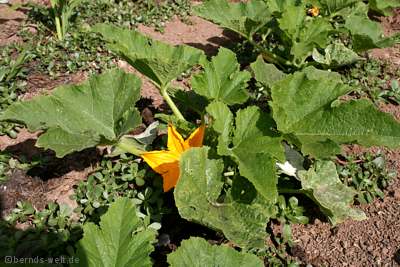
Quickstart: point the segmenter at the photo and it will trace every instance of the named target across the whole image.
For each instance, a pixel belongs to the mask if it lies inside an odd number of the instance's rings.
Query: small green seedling
[[[57,36],[60,41],[63,40],[68,30],[70,23],[70,19],[73,14],[74,10],[82,1],[83,0],[50,0],[51,5],[51,9],[55,24],[56,28]]]

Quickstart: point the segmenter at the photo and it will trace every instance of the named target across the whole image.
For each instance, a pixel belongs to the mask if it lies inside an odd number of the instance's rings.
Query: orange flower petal
[[[169,151],[152,151],[150,152],[146,152],[140,155],[144,160],[152,169],[158,173],[163,174],[161,173],[165,172],[161,166],[165,164],[179,162],[180,154],[175,152]]]
[[[203,145],[203,141],[205,132],[205,125],[202,125],[194,131],[188,138],[189,139],[185,140],[186,147],[190,148],[191,147],[200,147]]]
[[[191,147],[198,147],[202,146],[205,130],[205,126],[203,125],[195,130],[189,137],[185,142],[181,135],[176,131],[175,127],[170,124],[168,127],[168,141],[167,145],[169,151],[156,151],[146,152],[140,155],[149,166],[156,172],[162,175],[163,179],[163,189],[165,193],[175,187],[180,175],[179,164],[180,157],[183,152]]]
[[[178,181],[180,175],[179,162],[175,162],[177,163],[165,164],[162,168],[166,170],[166,172],[162,174],[163,180],[163,191],[166,192],[170,190],[175,187]]]
[[[164,192],[171,190],[176,184],[179,178],[180,173],[179,166],[179,162],[180,154],[176,152],[168,151],[153,151],[147,152],[142,154],[141,156],[148,165],[156,172],[162,175],[163,179],[163,188]]]
[[[185,143],[182,136],[180,135],[172,124],[169,124],[168,127],[168,141],[167,146],[169,151],[174,151],[179,153],[183,153],[185,150],[189,148]]]

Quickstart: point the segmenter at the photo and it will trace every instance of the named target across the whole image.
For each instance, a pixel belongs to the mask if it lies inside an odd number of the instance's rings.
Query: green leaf
[[[286,74],[279,70],[275,65],[271,64],[265,63],[262,57],[260,56],[259,56],[256,61],[251,64],[251,68],[257,81],[261,83],[265,86],[271,88],[275,82],[276,82],[284,78]]]
[[[143,35],[136,31],[120,28],[112,25],[102,24],[97,24],[93,29],[93,31],[100,33],[108,43],[109,49],[121,56],[131,65],[140,72],[151,80],[160,87],[164,87],[170,82],[178,77],[182,73],[198,63],[204,54],[201,50],[184,45],[174,46],[170,45],[154,40]]]
[[[168,94],[175,100],[176,100],[181,112],[184,112],[185,110],[194,111],[200,115],[204,114],[205,107],[208,105],[209,101],[204,97],[196,93],[195,91],[191,90],[188,91],[181,88],[173,87],[169,87],[168,90]]]
[[[274,125],[273,121],[267,114],[263,113],[255,106],[250,107],[237,111],[235,122],[236,127],[233,129],[229,126],[233,124],[233,116],[228,107],[221,103],[214,102],[207,107],[207,111],[215,121],[212,127],[219,135],[218,154],[223,155],[230,156],[238,163],[240,174],[251,182],[262,196],[266,199],[275,202],[277,197],[277,179],[274,157],[284,161],[284,150],[281,144],[281,137],[274,133],[271,129]],[[233,133],[233,139],[229,138],[231,130]]]
[[[328,45],[325,49],[325,54],[323,55],[318,52],[318,50],[314,49],[313,54],[313,59],[317,62],[324,65],[328,66],[332,68],[335,68],[352,64],[362,59],[352,50],[348,48],[342,43],[336,43]]]
[[[317,202],[321,209],[333,225],[340,223],[349,218],[356,220],[362,220],[367,218],[361,210],[351,208],[356,191],[351,188],[346,186],[341,182],[337,173],[335,163],[328,161],[324,161],[322,162],[317,162],[315,168],[312,168],[307,171],[299,171],[298,175],[301,181],[302,188],[307,191],[307,195]]]
[[[353,44],[353,49],[358,52],[364,51],[375,48],[381,48],[393,46],[395,44],[400,42],[400,34],[396,34],[390,37],[385,38],[383,30],[381,25],[377,22],[373,21],[368,18],[367,14],[352,14],[346,18],[345,27],[349,30],[352,36]]]
[[[341,154],[341,147],[335,142],[331,140],[322,140],[324,141],[312,140],[310,137],[310,141],[306,141],[302,139],[303,143],[301,149],[304,154],[308,155],[312,155],[317,158],[328,158],[332,156],[332,155],[336,155]]]
[[[322,18],[315,18],[309,21],[305,21],[304,25],[302,26],[298,36],[293,36],[292,39],[294,41],[291,49],[291,53],[294,57],[294,61],[298,64],[303,64],[309,56],[311,56],[314,49],[317,48],[324,48],[327,46],[329,39],[329,34],[333,29],[329,22]]]
[[[247,84],[251,77],[250,73],[246,71],[240,71],[240,66],[237,61],[235,53],[225,48],[220,48],[218,55],[212,58],[211,62],[207,62],[205,63],[203,72],[194,76],[191,81],[193,90],[197,93],[208,98],[210,100],[216,100],[221,101],[229,105],[238,104],[242,104],[249,98],[246,90]]]
[[[306,17],[306,10],[304,5],[296,5],[294,1],[287,1],[283,10],[282,11],[281,18],[279,19],[278,20],[281,31],[282,29],[289,37],[294,37],[298,36],[301,29],[304,23],[304,21]]]
[[[279,130],[285,134],[294,134],[305,147],[301,149],[304,153],[318,150],[311,148],[313,144],[323,145],[327,143],[333,152],[337,151],[337,146],[332,145],[332,141],[336,143],[357,143],[366,146],[381,145],[393,148],[400,146],[400,125],[391,115],[378,111],[368,100],[353,100],[341,103],[337,99],[348,92],[350,88],[342,84],[339,74],[320,70],[311,67],[288,76],[283,80],[275,84],[272,89],[272,99],[271,106],[273,110],[273,115]]]
[[[231,142],[230,137],[231,133],[233,130],[233,115],[229,108],[226,104],[217,101],[213,101],[207,106],[206,111],[213,118],[212,125],[213,129],[219,134],[218,139],[218,143],[217,150],[220,155],[230,155],[229,146]]]
[[[394,8],[400,7],[400,2],[397,0],[369,0],[369,8],[377,12],[386,16],[388,16],[392,15],[393,12],[392,12]]]
[[[119,198],[110,206],[106,214],[101,217],[100,227],[91,222],[84,224],[84,235],[78,244],[78,255],[80,262],[76,266],[111,267],[152,266],[152,262],[149,255],[154,249],[153,244],[155,241],[155,231],[147,229],[145,230],[140,230],[143,224],[136,214],[136,208],[131,199],[125,198]]]
[[[350,7],[356,3],[361,1],[363,0],[309,0],[305,2],[308,2],[321,8],[321,11],[325,13],[325,11],[327,11],[327,15],[332,15],[336,13],[338,13],[335,15],[340,15],[339,11],[341,11],[346,8]]]
[[[253,0],[246,3],[230,3],[226,0],[209,0],[199,6],[194,7],[195,14],[201,17],[211,21],[235,32],[249,39],[252,38],[252,35],[268,22],[272,20],[266,4],[260,0]]]
[[[350,87],[342,85],[340,75],[336,73],[319,70],[309,67],[300,72],[289,75],[284,79],[274,85],[272,89],[272,96],[273,100],[271,104],[273,110],[274,118],[277,123],[279,130],[285,133],[292,133],[291,129],[300,121],[309,114],[334,101],[334,100],[350,91]]]
[[[290,53],[293,57],[293,62],[300,67],[312,53],[315,48],[325,48],[327,45],[329,40],[328,36],[333,29],[329,21],[323,18],[319,17],[314,18],[308,17],[306,12],[307,8],[304,4],[297,5],[292,2],[286,2],[286,6],[278,20],[280,29],[287,35],[286,39],[291,42],[287,45],[291,47]]]
[[[183,241],[178,249],[168,255],[168,263],[173,267],[185,267],[189,266],[194,267],[209,267],[213,266],[224,267],[239,267],[243,266],[250,267],[260,267],[264,266],[263,261],[256,256],[252,254],[237,251],[234,249],[227,246],[218,246],[209,244],[206,240],[196,237],[192,237],[189,239]]]
[[[200,148],[193,148],[185,152],[182,156],[180,162],[180,166],[181,174],[174,192],[175,202],[181,216],[187,220],[194,221],[223,232],[226,237],[237,245],[244,248],[263,248],[266,235],[265,228],[269,219],[273,214],[272,203],[267,201],[262,197],[256,194],[251,200],[244,201],[229,190],[221,197],[223,187],[222,174],[224,167],[222,160],[209,160],[208,155],[209,147],[204,147]],[[254,192],[254,188],[249,183],[250,187],[241,186],[236,189],[232,188],[232,191],[239,192],[244,195],[247,195],[247,190]]]
[[[92,76],[89,80],[79,85],[62,86],[54,90],[51,96],[39,96],[29,101],[16,103],[9,107],[0,118],[0,120],[8,120],[15,121],[25,124],[30,131],[44,130],[37,142],[37,146],[54,150],[59,158],[69,153],[98,145],[117,141],[121,136],[137,126],[141,123],[140,115],[134,106],[136,102],[140,97],[140,80],[132,74],[127,74],[120,70],[113,70],[104,74]]]

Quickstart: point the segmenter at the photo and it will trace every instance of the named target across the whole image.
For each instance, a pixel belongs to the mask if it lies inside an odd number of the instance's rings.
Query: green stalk
[[[297,189],[283,188],[279,188],[278,190],[279,194],[305,194],[306,192],[305,190],[301,189]]]
[[[252,35],[248,35],[238,32],[239,34],[240,35],[249,41],[255,48],[261,52],[262,56],[267,62],[278,65],[279,66],[284,69],[284,66],[291,66],[292,64],[291,62],[265,49],[261,46],[255,41],[254,40]]]
[[[263,57],[267,62],[278,65],[279,66],[282,68],[285,66],[291,66],[292,64],[291,62],[269,51],[258,44],[252,38],[248,38],[249,42],[257,49],[260,51]]]
[[[138,149],[134,142],[129,142],[129,139],[120,138],[122,139],[117,143],[116,147],[123,151],[127,152],[134,155],[139,156],[145,151]]]
[[[161,93],[161,94],[173,112],[174,114],[179,120],[186,121],[184,117],[171,98],[168,94],[167,89],[169,85],[168,84],[159,89]]]
[[[61,24],[60,18],[57,14],[55,17],[55,19],[56,29],[58,38],[60,41],[63,40],[63,34]]]

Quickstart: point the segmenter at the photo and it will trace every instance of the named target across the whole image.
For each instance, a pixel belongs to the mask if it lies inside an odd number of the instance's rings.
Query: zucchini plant
[[[13,104],[0,115],[0,121],[23,123],[31,131],[42,131],[36,146],[54,150],[59,157],[91,147],[108,145],[112,154],[129,153],[143,159],[157,173],[163,177],[164,191],[172,191],[176,206],[181,217],[219,231],[235,246],[244,250],[239,252],[225,246],[213,246],[201,239],[193,238],[183,242],[181,247],[167,257],[171,266],[208,266],[216,263],[220,266],[243,265],[262,266],[262,262],[248,251],[265,248],[266,229],[269,220],[282,217],[282,195],[302,194],[314,202],[334,226],[347,219],[362,220],[367,218],[362,211],[352,206],[356,191],[342,182],[332,158],[341,153],[342,144],[358,144],[364,146],[400,147],[400,124],[389,114],[379,111],[370,100],[345,97],[355,89],[342,82],[340,74],[326,69],[348,64],[360,58],[358,53],[372,48],[390,46],[398,41],[399,36],[383,37],[380,28],[366,16],[369,9],[387,10],[383,7],[361,1],[331,1],[327,0],[303,1],[254,0],[247,3],[229,3],[224,0],[209,0],[195,9],[198,14],[236,32],[249,41],[261,53],[257,60],[244,68],[240,65],[234,52],[225,48],[220,48],[217,55],[208,59],[202,51],[185,45],[173,46],[154,40],[135,31],[104,24],[97,24],[92,30],[102,36],[110,49],[153,83],[159,90],[171,110],[171,115],[156,114],[156,118],[168,124],[168,138],[161,147],[153,147],[155,125],[145,131],[151,138],[130,134],[141,122],[141,118],[135,106],[140,97],[141,80],[134,75],[115,69],[93,76],[83,84],[58,87],[52,94]],[[99,227],[91,223],[84,225],[84,236],[78,246],[79,266],[150,266],[151,243],[156,241],[154,231],[147,228],[136,215],[134,206],[129,199],[117,199],[101,219]],[[266,101],[253,101],[250,91],[255,81],[265,87]],[[177,87],[174,82],[184,72],[194,69],[189,80],[190,91]],[[296,221],[303,222],[307,219],[295,212]],[[101,257],[103,251],[107,252],[107,258]]]
[[[314,201],[334,225],[348,218],[359,220],[365,218],[364,212],[351,207],[356,192],[342,183],[331,157],[340,153],[340,144],[356,143],[366,146],[378,145],[395,148],[400,146],[400,125],[391,115],[378,111],[369,100],[345,100],[341,97],[351,92],[352,88],[342,83],[339,74],[310,66],[291,74],[285,74],[264,61],[261,57],[250,66],[251,71],[241,70],[234,53],[222,47],[218,54],[209,60],[199,50],[185,46],[174,47],[148,38],[136,32],[107,25],[97,25],[94,30],[105,36],[110,48],[157,85],[174,113],[168,119],[185,133],[194,129],[196,119],[200,119],[207,125],[204,135],[204,142],[189,146],[174,156],[174,162],[160,154],[156,166],[150,165],[156,170],[171,168],[172,162],[179,172],[174,195],[180,215],[189,220],[198,222],[220,231],[236,245],[245,248],[264,247],[265,230],[268,220],[276,215],[275,204],[280,194],[304,194]],[[146,152],[128,133],[142,122],[135,106],[140,94],[140,78],[119,70],[112,70],[100,75],[95,75],[81,85],[63,86],[57,89],[50,96],[40,96],[32,100],[14,104],[2,114],[1,120],[14,121],[25,124],[32,131],[43,130],[36,146],[53,149],[60,158],[69,153],[98,145],[116,146],[120,150],[146,158]],[[191,77],[192,96],[205,101],[181,103],[200,111],[198,115],[190,118],[183,115],[170,92],[171,83],[181,72],[199,64],[203,69]],[[248,91],[249,81],[252,77],[270,88],[271,99],[259,106],[248,104],[249,95]],[[168,145],[173,155],[182,139],[175,130],[169,133]],[[176,185],[168,183],[169,175],[164,175],[165,191],[172,189]],[[291,176],[289,185],[279,183],[282,176]],[[308,157],[313,162],[310,167],[305,168],[304,157]]]

